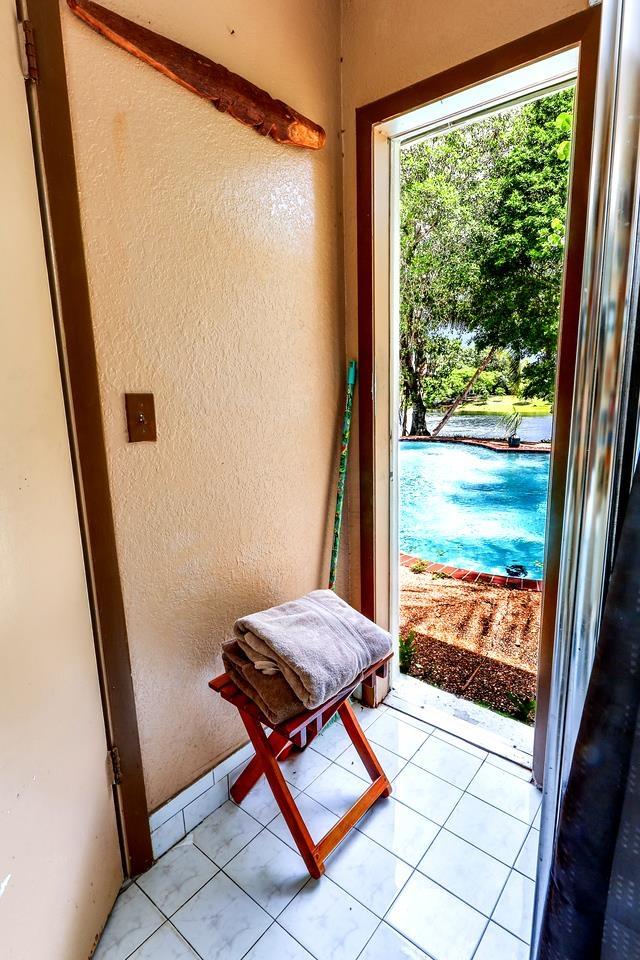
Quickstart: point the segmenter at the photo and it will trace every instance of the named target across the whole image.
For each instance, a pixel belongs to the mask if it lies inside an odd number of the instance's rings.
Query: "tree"
[[[492,215],[496,229],[484,255],[480,282],[475,291],[475,328],[479,347],[507,347],[526,359],[522,373],[524,396],[553,399],[558,335],[568,181],[569,151],[567,137],[574,92],[570,90],[536,100],[520,109],[510,149],[497,159],[496,172],[500,179],[498,201]]]
[[[456,352],[461,350],[460,332],[473,333],[478,356],[476,367],[453,401],[447,419],[498,355],[511,357],[512,381],[522,382],[524,395],[548,397],[553,394],[564,239],[572,97],[568,90],[492,116],[419,143],[403,152],[401,164],[401,247],[400,294],[401,398],[405,428],[408,408],[413,408],[412,433],[426,433],[426,409],[435,392],[430,377],[442,384],[457,366]]]
[[[436,137],[404,152],[401,168],[400,245],[401,249],[400,302],[401,402],[406,422],[406,408],[412,407],[412,433],[426,433],[427,385],[432,377],[446,378],[455,365],[461,346],[455,335],[469,328],[472,321],[474,291],[480,281],[481,249],[487,244],[491,230],[490,213],[497,201],[496,180],[483,174],[492,168],[503,130],[511,121],[501,116],[454,130],[443,137]]]

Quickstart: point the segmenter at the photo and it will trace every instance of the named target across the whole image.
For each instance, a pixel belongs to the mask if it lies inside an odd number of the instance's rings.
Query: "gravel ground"
[[[400,567],[400,619],[402,636],[412,629],[415,633],[415,654],[410,674],[464,698],[487,705],[515,716],[517,708],[507,694],[529,700],[535,698],[541,595],[534,592],[513,590],[482,584],[471,584],[427,574],[417,574]]]

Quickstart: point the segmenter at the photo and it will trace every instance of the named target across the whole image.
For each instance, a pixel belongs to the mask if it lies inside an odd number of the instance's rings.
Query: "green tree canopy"
[[[403,151],[401,162],[400,219],[400,302],[401,396],[404,409],[413,408],[412,432],[425,432],[424,413],[455,370],[468,365],[469,338],[473,338],[479,365],[481,352],[493,351],[489,371],[496,351],[508,351],[518,370],[521,363],[524,395],[549,397],[553,394],[566,206],[572,91],[555,94],[429,138]]]

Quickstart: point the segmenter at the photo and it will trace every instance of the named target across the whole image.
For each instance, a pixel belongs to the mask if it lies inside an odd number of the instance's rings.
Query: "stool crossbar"
[[[327,857],[371,807],[379,797],[389,797],[392,788],[361,727],[348,699],[358,684],[373,686],[376,676],[387,677],[390,654],[358,676],[349,686],[317,708],[303,712],[280,724],[272,725],[252,700],[242,693],[226,673],[210,681],[209,686],[237,708],[255,751],[255,755],[229,790],[233,799],[239,804],[264,774],[300,853],[311,876],[317,878],[323,874]],[[305,749],[337,712],[372,782],[358,799],[325,836],[316,843],[309,832],[279,766],[279,762],[287,758],[292,751]],[[264,726],[272,731],[268,736],[265,732]]]

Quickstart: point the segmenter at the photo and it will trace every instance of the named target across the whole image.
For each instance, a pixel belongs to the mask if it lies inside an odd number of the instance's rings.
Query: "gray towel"
[[[222,657],[226,672],[240,690],[253,701],[272,724],[277,725],[304,711],[304,706],[295,695],[281,673],[274,675],[266,675],[256,670],[251,661],[247,658],[239,647],[238,641],[232,640],[222,644]]]
[[[297,698],[308,710],[318,706],[343,689],[356,677],[374,663],[387,655],[391,649],[391,638],[389,634],[351,607],[331,590],[316,590],[298,599],[239,619],[235,625],[239,648],[253,664],[270,661],[275,663]]]

